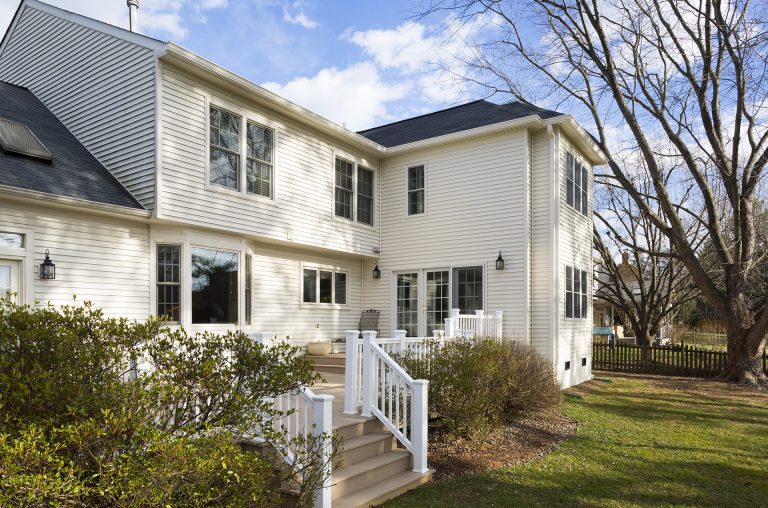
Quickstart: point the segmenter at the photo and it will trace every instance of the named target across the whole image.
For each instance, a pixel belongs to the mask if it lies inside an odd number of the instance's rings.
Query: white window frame
[[[159,297],[159,288],[160,284],[158,274],[158,260],[157,256],[159,247],[164,246],[175,246],[179,247],[179,280],[178,284],[179,288],[179,321],[168,321],[163,323],[166,325],[180,325],[182,321],[185,300],[184,295],[185,286],[184,282],[184,261],[185,251],[183,242],[177,242],[169,241],[167,242],[156,242],[154,245],[153,261],[154,269],[154,300],[153,315],[158,315]],[[190,258],[191,261],[191,253]]]
[[[590,194],[589,189],[590,173],[582,158],[571,150],[566,150],[565,163],[565,169],[564,176],[566,189],[566,204],[571,208],[584,217],[588,217],[590,209],[589,204],[589,200]],[[576,181],[576,165],[581,167],[582,175],[586,170],[587,180],[587,188],[583,187],[583,177]],[[573,177],[569,182],[568,173],[568,161],[569,155],[573,162]],[[576,208],[576,194],[579,190],[581,208]],[[572,189],[573,203],[568,203],[568,191],[570,187]]]
[[[326,308],[331,309],[336,308],[341,309],[350,307],[351,285],[351,275],[350,271],[339,266],[326,265],[311,263],[300,263],[299,278],[299,303],[301,308]],[[320,294],[320,270],[333,273],[331,284],[332,294],[332,303],[323,303],[319,302]],[[304,270],[315,270],[316,289],[315,302],[304,302]],[[344,273],[346,276],[346,303],[340,304],[336,302],[336,273]]]
[[[428,186],[428,165],[426,161],[418,161],[406,164],[404,174],[404,192],[405,198],[404,209],[406,217],[425,217],[428,213],[428,200],[427,198],[428,194],[427,190]],[[410,192],[409,185],[409,172],[410,168],[416,167],[423,166],[424,170],[424,185],[423,189],[424,195],[424,210],[422,213],[410,214],[409,203],[409,196]]]
[[[378,179],[378,168],[367,161],[338,150],[334,150],[332,159],[331,196],[331,214],[332,220],[347,224],[352,224],[367,228],[375,228],[377,224],[377,196],[379,184]],[[335,178],[336,170],[336,159],[340,159],[353,164],[352,199],[352,219],[336,215],[336,182]],[[365,222],[360,222],[358,216],[358,173],[361,168],[372,172],[373,187],[372,204],[372,221],[370,224]]]
[[[19,234],[24,236],[24,246],[20,248],[4,248],[0,247],[0,258],[6,259],[19,262],[19,288],[17,301],[22,304],[35,305],[34,294],[34,282],[36,278],[39,280],[39,265],[43,262],[44,250],[40,255],[39,260],[35,259],[34,242],[34,230],[25,228],[20,228],[10,224],[0,223],[0,230],[6,233]],[[40,284],[53,283],[56,281],[40,280]],[[51,249],[51,257],[55,257],[55,244]]]
[[[588,319],[589,315],[589,309],[591,309],[591,300],[589,291],[590,279],[590,273],[586,270],[580,268],[574,264],[564,266],[563,275],[564,298],[563,300],[564,318],[569,321],[580,321]],[[568,317],[568,310],[567,300],[569,291],[572,295],[572,304],[574,303],[577,296],[580,298],[580,304],[581,316],[572,315]],[[582,288],[578,293],[574,290],[577,271],[581,277],[581,273],[585,273],[587,287]],[[570,267],[572,275],[571,283],[572,287],[571,291],[568,290],[567,283],[567,272]],[[581,304],[585,299],[581,297],[586,297],[586,307],[582,307]],[[579,285],[581,286],[581,281]]]
[[[207,96],[205,103],[205,187],[208,191],[222,193],[258,201],[268,204],[277,204],[278,196],[278,185],[277,181],[278,167],[278,149],[281,129],[279,125],[267,118],[241,106],[236,105],[214,96]],[[238,190],[211,183],[211,173],[210,154],[211,150],[210,127],[210,108],[215,108],[240,117],[241,122],[239,136],[239,161]],[[246,171],[248,158],[247,151],[247,128],[250,123],[273,130],[271,197],[248,192]]]

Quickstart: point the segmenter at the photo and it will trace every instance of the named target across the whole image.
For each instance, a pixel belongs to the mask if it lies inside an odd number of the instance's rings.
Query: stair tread
[[[401,460],[405,457],[410,457],[410,452],[400,449],[396,449],[382,454],[378,454],[372,457],[351,465],[343,466],[339,469],[335,470],[332,475],[332,483],[340,483],[356,476],[385,466],[396,461]]]
[[[375,442],[393,438],[394,437],[392,433],[388,431],[379,431],[377,432],[372,432],[346,440],[343,442],[344,451],[349,451]]]
[[[347,495],[333,501],[334,508],[350,508],[367,507],[371,504],[378,504],[402,494],[431,480],[434,470],[430,470],[425,473],[418,473],[411,471],[405,471],[373,484],[366,488],[355,491]]]

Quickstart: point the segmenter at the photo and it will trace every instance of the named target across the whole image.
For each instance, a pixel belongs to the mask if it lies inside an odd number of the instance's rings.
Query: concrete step
[[[323,374],[339,374],[343,375],[345,372],[345,366],[332,365],[314,364],[314,370],[322,375]]]
[[[346,359],[344,354],[331,354],[327,355],[321,356],[305,355],[305,357],[310,360],[316,365],[331,365],[344,367]]]
[[[389,452],[396,448],[395,439],[393,435],[388,431],[381,431],[366,434],[347,440],[343,441],[343,450],[341,454],[342,459],[342,467],[346,467],[363,461],[374,456]]]
[[[342,440],[346,443],[357,437],[373,433],[388,431],[384,425],[375,417],[364,418],[359,416],[334,415],[334,430]]]
[[[426,473],[417,473],[410,471],[406,471],[385,479],[379,482],[372,484],[367,488],[356,491],[333,501],[333,508],[367,508],[371,506],[378,506],[389,500],[394,498],[429,482],[432,478],[434,470],[430,470]]]
[[[333,472],[332,477],[332,499],[338,499],[362,489],[368,489],[387,478],[409,470],[411,466],[411,456],[408,451],[398,449],[366,459],[358,463],[343,467]]]

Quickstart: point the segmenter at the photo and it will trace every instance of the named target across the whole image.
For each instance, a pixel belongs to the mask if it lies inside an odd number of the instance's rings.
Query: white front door
[[[12,301],[17,302],[22,301],[21,299],[19,277],[19,268],[20,262],[15,260],[0,259],[0,298],[10,298]]]

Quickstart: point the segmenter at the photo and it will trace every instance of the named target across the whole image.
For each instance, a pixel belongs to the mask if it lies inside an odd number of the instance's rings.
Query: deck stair
[[[333,429],[342,438],[342,464],[332,472],[332,507],[339,508],[375,506],[415,488],[431,480],[433,471],[421,474],[413,472],[412,454],[398,445],[396,438],[377,418],[343,414],[344,402],[344,355],[335,354],[322,357],[312,357],[318,372],[323,376],[324,382],[312,388],[316,393],[334,395],[333,408]]]

